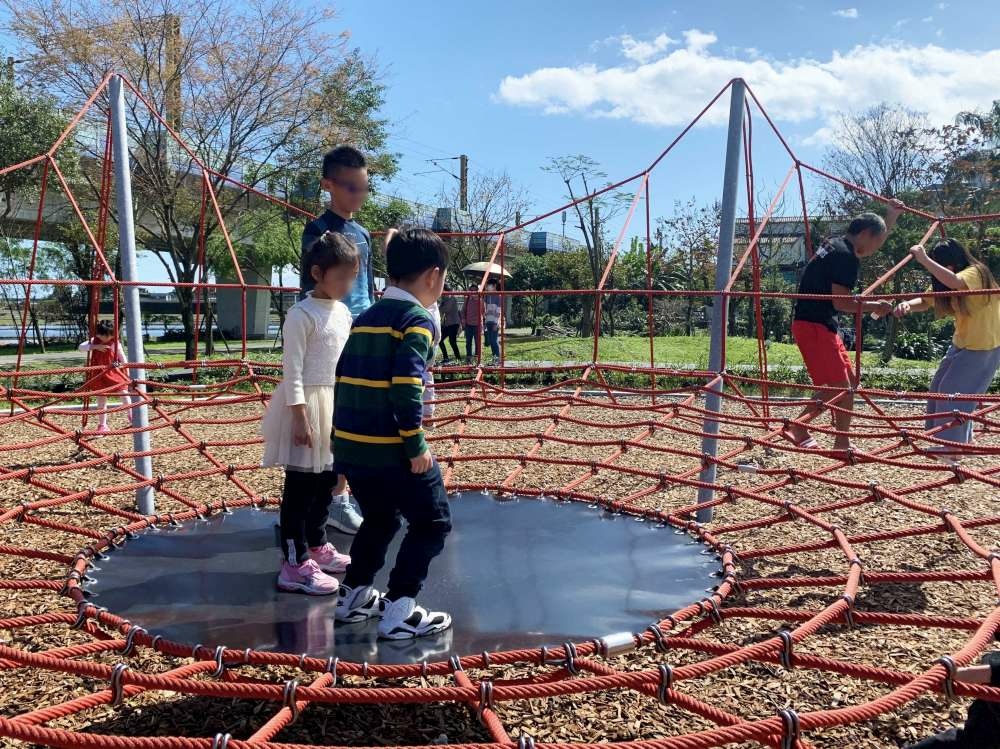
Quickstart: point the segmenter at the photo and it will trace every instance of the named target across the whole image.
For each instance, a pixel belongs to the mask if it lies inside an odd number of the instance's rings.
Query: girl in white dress
[[[288,311],[283,328],[283,378],[273,393],[260,427],[265,445],[262,466],[284,466],[285,477],[280,516],[280,532],[284,561],[277,579],[278,590],[319,595],[333,595],[340,585],[331,574],[345,571],[351,557],[338,552],[326,537],[327,515],[337,477],[333,467],[331,444],[336,364],[350,332],[352,318],[349,309],[340,300],[351,290],[358,271],[359,254],[353,242],[342,234],[328,231],[309,248],[305,265],[315,282],[315,289]]]

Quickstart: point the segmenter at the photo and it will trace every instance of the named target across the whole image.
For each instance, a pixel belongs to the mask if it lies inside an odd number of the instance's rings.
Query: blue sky
[[[740,2],[730,1],[613,3],[590,0],[479,2],[444,0],[435,2],[344,0],[326,32],[350,31],[353,44],[378,59],[387,88],[384,114],[391,122],[390,148],[402,154],[399,174],[383,191],[432,203],[443,189],[454,188],[454,178],[434,170],[428,159],[469,154],[471,171],[504,171],[527,189],[537,213],[557,207],[564,201],[561,181],[539,169],[549,157],[581,153],[597,159],[613,180],[634,173],[645,167],[728,79],[738,75],[747,79],[803,161],[819,164],[837,115],[888,100],[925,112],[936,123],[948,121],[960,110],[985,107],[1000,94],[1000,22],[978,2],[915,0],[906,4],[863,2]],[[668,214],[674,201],[693,197],[707,203],[720,197],[727,103],[722,100],[706,124],[693,130],[652,176],[651,215]],[[791,163],[758,116],[753,122],[757,184],[776,187]],[[141,260],[141,274],[153,280],[165,280],[157,262]],[[559,231],[557,216],[536,227]],[[457,172],[457,162],[444,163]]]
[[[838,112],[896,99],[942,122],[964,107],[986,107],[999,92],[998,21],[977,2],[911,2],[903,9],[892,3],[772,2],[754,3],[707,0],[698,3],[561,1],[488,3],[447,1],[432,3],[351,1],[341,5],[335,25],[351,31],[354,44],[375,55],[384,67],[388,89],[385,113],[393,122],[392,148],[403,154],[400,173],[388,189],[408,197],[430,199],[455,180],[445,175],[416,175],[434,168],[426,159],[468,153],[471,170],[506,170],[528,189],[538,210],[558,206],[563,194],[559,181],[539,168],[550,156],[582,152],[600,161],[611,178],[626,176],[644,167],[712,95],[734,74],[747,78],[803,160],[820,163],[829,125]],[[674,199],[712,200],[719,195],[727,108],[724,104],[712,124],[696,129],[654,178],[653,212],[666,212]],[[758,181],[777,184],[790,163],[758,121],[754,132]]]

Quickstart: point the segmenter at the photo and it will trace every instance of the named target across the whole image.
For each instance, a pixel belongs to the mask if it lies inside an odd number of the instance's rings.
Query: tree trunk
[[[880,356],[880,361],[884,364],[888,363],[893,357],[899,327],[897,318],[890,314],[887,318],[886,338]],[[892,289],[893,293],[900,293],[901,289],[897,274],[893,279]]]
[[[197,358],[198,353],[195,349],[194,334],[194,318],[193,295],[191,289],[187,287],[177,287],[176,290],[182,326],[184,332],[185,352],[185,360],[192,360]]]
[[[581,337],[586,338],[592,336],[594,331],[593,323],[594,313],[594,298],[586,295],[583,300],[580,325],[579,329]]]

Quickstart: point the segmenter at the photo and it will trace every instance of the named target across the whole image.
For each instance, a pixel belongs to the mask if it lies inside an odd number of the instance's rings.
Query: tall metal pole
[[[460,210],[464,211],[468,211],[468,156],[464,154],[459,155],[460,165]]]
[[[741,79],[735,79],[732,84],[720,227],[715,284],[716,292],[724,291],[731,275],[741,154],[743,118],[745,102],[745,82]],[[712,311],[709,369],[718,375],[706,398],[706,411],[717,414],[721,411],[722,374],[725,370],[724,349],[725,324],[728,313],[728,296],[720,295],[715,298]],[[706,416],[703,427],[702,454],[714,458],[717,454],[719,421]],[[700,481],[714,484],[716,477],[716,464],[708,461],[700,473]],[[712,501],[715,492],[711,489],[702,487],[698,491],[698,504]],[[699,508],[697,515],[698,522],[709,522],[713,515],[713,508]]]
[[[116,75],[110,82],[110,100],[112,116],[112,135],[118,217],[120,259],[123,280],[130,283],[137,280],[135,233],[123,79]],[[124,289],[125,319],[128,359],[132,365],[144,364],[141,324],[139,288],[135,285],[126,285]],[[140,404],[132,409],[132,424],[138,430],[133,433],[134,451],[139,452],[150,451],[150,436],[144,429],[148,426],[148,416],[144,398],[145,386],[139,383],[136,388]],[[154,490],[147,486],[136,490],[136,504],[140,513],[150,515],[155,513]],[[146,478],[152,478],[152,460],[150,456],[135,457],[135,471]],[[145,378],[145,368],[133,366],[129,368],[131,380],[138,381]]]

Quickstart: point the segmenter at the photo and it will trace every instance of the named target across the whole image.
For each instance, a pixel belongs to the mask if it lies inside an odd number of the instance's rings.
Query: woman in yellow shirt
[[[937,316],[951,315],[955,316],[955,331],[952,344],[939,366],[930,386],[931,392],[946,394],[979,394],[987,391],[1000,364],[1000,291],[993,293],[917,298],[901,302],[893,309],[896,317],[933,307]],[[998,285],[988,267],[974,258],[962,244],[952,238],[938,242],[928,255],[922,245],[916,245],[909,249],[915,260],[932,275],[932,291],[997,289]],[[977,400],[928,400],[926,428],[929,432],[953,420],[953,411],[972,412],[977,406]],[[937,439],[961,443],[970,443],[972,435],[972,421],[965,421],[935,432],[931,435]],[[933,452],[946,454],[957,452],[945,445],[934,445]]]

